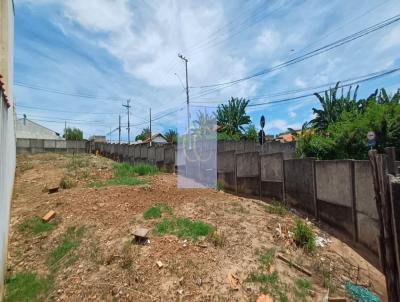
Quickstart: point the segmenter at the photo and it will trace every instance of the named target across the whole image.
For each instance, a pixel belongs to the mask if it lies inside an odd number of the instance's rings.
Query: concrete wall
[[[15,135],[14,112],[15,109],[13,101],[13,47],[14,25],[13,5],[11,0],[0,0],[0,75],[4,76],[1,80],[5,85],[0,88],[0,300],[2,300],[4,289],[4,280],[7,256],[8,235],[10,206],[13,188],[15,169]],[[3,93],[8,97],[6,99]]]
[[[369,161],[354,161],[355,196],[356,200],[357,227],[358,235],[358,241],[374,252],[376,254],[378,254],[378,249],[377,240],[379,233],[379,229],[378,214],[376,206],[373,182],[371,165]]]
[[[316,181],[318,208],[318,212],[319,218],[346,233],[355,236],[352,210],[353,198],[352,161],[348,160],[334,160],[330,161],[316,161]]]
[[[283,161],[284,153],[276,153],[272,154],[262,154],[260,157],[260,171],[261,175],[260,194],[261,198],[265,197],[271,199],[283,200],[284,196],[284,184]]]
[[[315,160],[311,158],[307,158],[305,159],[293,159],[284,161],[284,170],[285,200],[289,205],[303,210],[311,214],[315,215],[316,207],[315,173],[314,168]]]
[[[217,167],[218,181],[220,181],[224,188],[224,190],[232,191],[236,191],[236,175],[234,161],[235,163],[235,150],[231,151],[217,152]]]
[[[259,196],[260,192],[260,176],[259,153],[257,152],[246,152],[242,153],[236,153],[236,161],[235,159],[236,167],[236,173],[237,193],[246,194],[255,196]]]
[[[32,139],[17,139],[16,144],[16,150],[17,154],[23,154],[30,153],[32,154],[48,152],[55,152],[82,153],[87,152],[87,148],[86,141],[70,141],[54,140]]]

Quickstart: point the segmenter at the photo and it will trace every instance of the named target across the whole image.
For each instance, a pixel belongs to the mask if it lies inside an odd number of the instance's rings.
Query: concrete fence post
[[[234,163],[235,177],[235,193],[237,196],[238,192],[238,188],[237,173],[237,152],[235,147]]]
[[[315,219],[319,220],[319,208],[317,196],[317,189],[316,170],[316,164],[315,159],[312,159],[312,171],[313,191],[313,197],[314,213]]]
[[[357,213],[356,196],[356,192],[355,173],[355,165],[354,160],[351,160],[350,168],[351,170],[351,185],[352,201],[351,205],[352,205],[351,211],[352,209],[353,231],[353,238],[354,242],[358,242],[358,228]]]

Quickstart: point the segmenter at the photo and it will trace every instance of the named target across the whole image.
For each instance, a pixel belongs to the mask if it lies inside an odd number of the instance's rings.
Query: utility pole
[[[150,148],[152,145],[152,127],[151,118],[152,120],[151,113],[151,106],[150,109],[150,120],[149,118],[150,126],[149,128],[150,132]]]
[[[125,104],[121,105],[127,108],[128,120],[128,128],[127,126],[128,134],[128,144],[130,144],[130,110],[131,106],[129,105],[130,101],[130,99],[128,99],[127,102],[126,106]]]
[[[119,128],[118,126],[119,134],[119,144],[121,144],[121,115],[119,115]]]
[[[66,132],[67,124],[65,120],[64,132],[64,136],[65,140],[67,139],[66,136]]]
[[[189,96],[188,77],[188,59],[181,54],[177,54],[179,55],[177,56],[185,62],[186,80],[186,87],[187,105],[187,134],[189,137],[189,147],[190,149],[192,145],[191,141],[190,128],[190,115],[189,100]]]
[[[112,143],[111,140],[111,128],[110,126],[110,130],[109,135],[110,133],[109,137],[110,143]]]

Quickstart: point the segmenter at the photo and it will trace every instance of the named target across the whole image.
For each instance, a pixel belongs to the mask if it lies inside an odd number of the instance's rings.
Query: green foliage
[[[121,177],[109,179],[105,181],[98,181],[91,184],[92,187],[99,188],[109,186],[117,186],[128,185],[128,186],[145,184],[148,183],[144,180],[133,177],[128,176],[130,177]]]
[[[237,133],[231,135],[224,132],[218,132],[217,135],[217,140],[220,141],[239,141],[241,137],[241,135]]]
[[[4,302],[40,302],[46,300],[46,295],[53,285],[53,280],[50,278],[44,278],[37,276],[37,274],[33,272],[21,272],[16,274],[12,277],[6,280],[5,285],[5,293]]]
[[[224,132],[229,135],[241,134],[245,130],[243,125],[248,125],[251,121],[246,112],[246,108],[249,102],[250,101],[242,98],[234,98],[232,97],[227,104],[222,104],[218,106],[217,113],[216,117],[218,126],[220,126],[221,132]]]
[[[69,128],[69,127],[64,130],[64,134],[63,137],[67,140],[79,141],[83,140],[83,131],[77,128]]]
[[[58,220],[57,219],[53,219],[53,220],[47,223],[43,222],[41,218],[37,217],[30,217],[23,221],[19,226],[19,231],[25,234],[37,235],[42,233],[46,233],[53,230],[57,225],[58,224]]]
[[[302,301],[306,301],[306,297],[307,297],[311,288],[311,282],[303,278],[298,278],[295,282],[294,293],[296,297]]]
[[[356,93],[350,99],[350,89],[346,97],[336,97],[336,89],[326,93],[325,97],[318,96],[321,103],[322,109],[313,109],[316,116],[310,123],[315,128],[302,132],[297,139],[296,151],[298,156],[315,157],[319,159],[368,159],[368,148],[366,134],[370,131],[374,131],[377,137],[377,149],[382,152],[385,147],[392,146],[400,150],[400,91],[390,97],[384,89],[377,90],[366,99],[356,101]]]
[[[162,214],[163,213],[167,213],[172,214],[172,208],[167,205],[163,204],[158,204],[146,210],[143,215],[144,219],[148,220],[149,219],[153,219],[160,218]]]
[[[173,129],[169,129],[164,135],[168,143],[177,143],[177,131]]]
[[[207,223],[200,221],[193,221],[187,218],[165,218],[155,226],[155,233],[159,235],[171,234],[176,235],[180,238],[190,238],[196,240],[201,236],[207,236],[215,230],[215,227]]]
[[[297,220],[295,225],[292,231],[294,235],[294,239],[297,244],[302,247],[307,251],[309,252],[313,252],[316,248],[316,236],[312,228],[307,224],[301,220]]]
[[[247,129],[245,135],[248,140],[251,140],[257,142],[258,140],[258,133],[254,124],[250,124]]]
[[[135,141],[141,140],[142,141],[146,140],[146,139],[150,138],[150,134],[151,135],[149,127],[145,128],[144,128],[140,134],[136,136]]]
[[[55,249],[51,252],[48,263],[52,266],[59,263],[63,258],[73,250],[77,249],[79,247],[85,230],[84,227],[77,227],[73,226],[68,228],[66,232],[62,237],[59,243]]]

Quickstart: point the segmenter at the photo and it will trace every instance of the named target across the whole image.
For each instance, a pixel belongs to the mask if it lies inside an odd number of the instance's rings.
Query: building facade
[[[21,138],[26,139],[43,139],[60,140],[65,139],[61,137],[60,134],[50,129],[30,120],[25,116],[17,120],[16,121],[16,137],[17,139]]]

